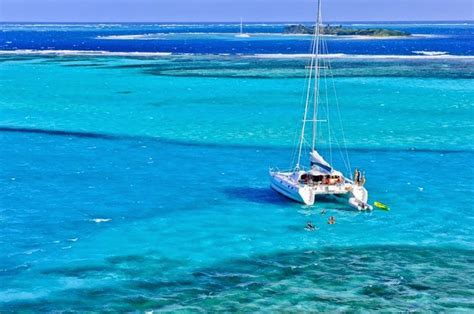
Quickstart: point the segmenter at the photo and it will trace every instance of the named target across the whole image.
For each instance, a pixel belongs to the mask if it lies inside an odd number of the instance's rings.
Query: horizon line
[[[203,20],[201,21],[0,21],[1,24],[14,23],[19,23],[58,24],[62,23],[79,24],[84,24],[88,23],[97,24],[114,24],[118,23],[123,24],[140,24],[163,23],[169,23],[190,24],[203,23],[214,24],[219,23],[223,24],[228,23],[240,23],[240,20],[230,21],[207,21]],[[433,22],[442,23],[450,23],[454,22],[461,23],[461,22],[468,23],[474,23],[474,19],[470,20],[344,20],[324,21],[323,24],[328,23],[435,23]],[[314,21],[295,20],[279,21],[252,21],[244,22],[248,24],[266,23],[268,24],[291,23],[314,23]]]

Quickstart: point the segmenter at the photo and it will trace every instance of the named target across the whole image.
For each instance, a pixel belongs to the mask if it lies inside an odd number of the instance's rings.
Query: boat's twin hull
[[[284,181],[273,178],[271,186],[274,190],[283,195],[295,201],[308,205],[313,205],[315,201],[314,196],[310,193],[309,189],[305,189],[298,187],[294,185],[288,184]]]
[[[367,191],[364,187],[356,185],[352,183],[347,183],[334,186],[329,185],[311,186],[300,184],[291,179],[288,174],[270,173],[271,179],[271,187],[279,193],[297,202],[309,205],[314,205],[318,197],[332,196],[348,200],[352,199],[356,199],[358,204],[366,204],[368,199],[368,195]],[[354,208],[353,202],[349,202],[349,203]],[[361,210],[359,205],[357,209]]]

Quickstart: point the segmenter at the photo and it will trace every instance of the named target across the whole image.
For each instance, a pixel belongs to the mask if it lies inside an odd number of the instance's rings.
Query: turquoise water
[[[367,171],[369,198],[390,204],[391,212],[356,213],[335,202],[308,207],[286,201],[268,188],[268,167],[289,167],[294,147],[294,135],[301,115],[305,60],[240,56],[170,56],[157,58],[5,55],[0,58],[0,138],[2,144],[0,158],[1,187],[0,206],[0,310],[93,310],[244,311],[303,310],[472,311],[474,307],[474,220],[472,200],[474,153],[472,59],[334,59],[335,79],[352,164]],[[307,232],[303,227],[310,219],[320,230]],[[336,225],[326,224],[329,215],[336,216]]]

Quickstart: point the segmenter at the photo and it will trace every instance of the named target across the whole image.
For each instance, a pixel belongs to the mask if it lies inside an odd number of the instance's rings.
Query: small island
[[[321,26],[321,34],[324,35],[349,36],[360,36],[383,37],[404,37],[412,35],[407,32],[397,30],[393,30],[378,28],[369,28],[361,29],[345,27],[341,25],[333,26],[331,25]],[[314,34],[314,26],[307,26],[301,24],[297,25],[289,25],[285,27],[283,32],[286,34]]]

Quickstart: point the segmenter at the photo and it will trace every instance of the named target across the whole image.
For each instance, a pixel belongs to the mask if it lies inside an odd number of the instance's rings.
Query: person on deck
[[[357,185],[359,183],[360,175],[360,173],[358,169],[356,167],[354,175],[354,181]]]

